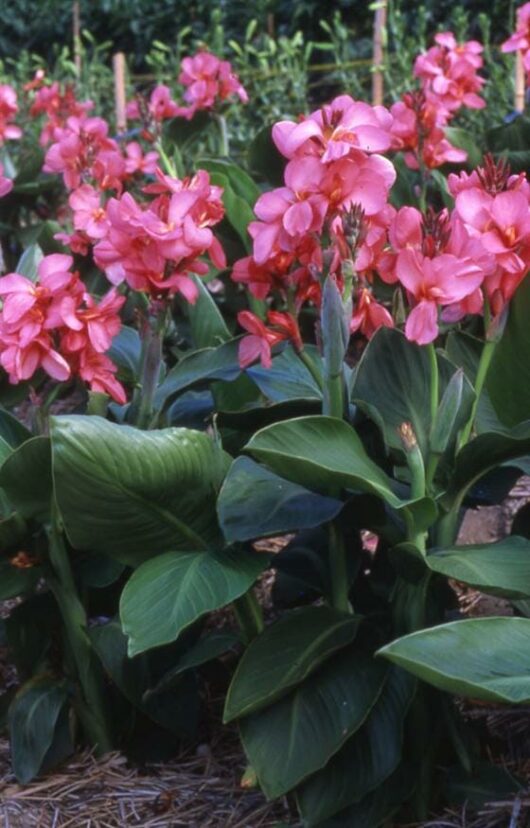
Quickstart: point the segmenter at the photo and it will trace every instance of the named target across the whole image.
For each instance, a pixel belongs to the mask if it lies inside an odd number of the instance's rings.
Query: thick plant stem
[[[146,325],[143,339],[142,354],[141,386],[139,403],[135,420],[135,424],[142,429],[149,429],[151,425],[153,416],[155,394],[160,374],[162,359],[162,349],[163,333],[165,325],[165,308],[156,315],[152,323]]]
[[[229,139],[226,118],[222,115],[217,113],[216,118],[219,128],[220,143],[219,146],[219,154],[223,157],[229,157]]]
[[[253,588],[252,588],[233,602],[233,610],[239,625],[243,634],[244,643],[247,645],[263,631],[264,627],[263,613]]]
[[[485,343],[480,359],[475,382],[475,398],[469,420],[462,432],[460,440],[460,447],[463,447],[470,439],[477,412],[479,400],[482,392],[488,371],[496,346],[496,341],[488,339]]]
[[[432,435],[436,420],[439,404],[440,389],[439,388],[439,370],[435,346],[431,342],[427,347],[427,351],[429,356],[430,370],[430,427]],[[430,490],[434,478],[439,460],[439,455],[433,452],[431,447],[427,461],[426,478],[427,485]]]
[[[351,613],[352,610],[349,599],[349,583],[346,553],[343,534],[335,521],[329,524],[329,563],[332,595],[331,596],[331,603],[334,608],[342,612]]]
[[[338,375],[330,376],[326,379],[326,392],[324,396],[324,400],[323,413],[336,418],[342,419],[344,415],[343,382],[343,377],[342,372]]]
[[[79,597],[71,569],[67,550],[58,525],[57,517],[52,511],[52,521],[48,530],[49,554],[54,573],[49,580],[50,585],[58,604],[62,617],[67,640],[80,687],[82,700],[79,710],[79,715],[89,741],[100,753],[109,752],[113,747],[105,712],[103,688],[100,678],[99,669],[87,632],[87,619],[85,610]]]
[[[323,382],[322,377],[318,371],[316,367],[304,349],[301,350],[295,349],[296,354],[307,369],[318,386],[322,390],[323,386]]]
[[[423,458],[412,424],[404,421],[399,428],[399,433],[403,446],[410,475],[411,497],[414,501],[423,498],[426,492],[426,479]],[[405,508],[404,513],[407,531],[407,540],[415,545],[420,551],[425,552],[425,532],[417,530],[411,511]]]

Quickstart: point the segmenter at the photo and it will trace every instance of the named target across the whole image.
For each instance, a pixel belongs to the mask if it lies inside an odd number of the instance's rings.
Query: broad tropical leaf
[[[530,704],[530,618],[491,617],[458,621],[419,631],[398,639],[379,650],[379,654],[408,670],[421,679],[440,689],[453,693],[487,701],[504,702],[515,704]]]
[[[264,710],[243,718],[240,724],[242,742],[250,763],[256,772],[261,787],[267,797],[272,798],[283,795],[326,764],[348,739],[364,722],[382,690],[386,673],[377,662],[349,647],[325,664],[321,669],[311,676],[296,690]]]
[[[250,644],[239,663],[227,694],[224,715],[225,722],[260,710],[269,706],[300,684],[336,651],[351,643],[357,631],[360,618],[343,614],[324,606],[299,609],[284,615],[281,619],[270,626]]]
[[[123,630],[129,637],[129,655],[132,656],[154,647],[174,641],[185,628],[207,613],[225,606],[246,592],[269,563],[269,556],[235,549],[227,549],[222,552],[205,551],[195,552],[166,553],[143,563],[132,575],[123,591],[120,603],[120,612]]]
[[[51,425],[55,494],[68,537],[74,547],[109,554],[128,564],[135,564],[171,549],[204,549],[220,542],[220,535],[215,510],[216,497],[229,463],[229,457],[206,434],[188,429],[169,429],[147,432],[126,426],[112,424],[96,416],[66,416],[52,418]]]

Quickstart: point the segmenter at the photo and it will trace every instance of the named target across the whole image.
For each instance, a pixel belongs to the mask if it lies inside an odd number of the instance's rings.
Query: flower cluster
[[[188,106],[180,109],[178,114],[189,119],[199,110],[210,110],[231,97],[238,97],[241,102],[248,103],[247,93],[229,62],[221,60],[214,55],[206,51],[202,51],[191,57],[185,57],[181,63],[181,72],[177,81],[185,87],[184,98]]]
[[[17,95],[15,90],[10,86],[6,84],[0,84],[0,146],[7,140],[18,140],[22,135],[22,129],[13,123],[14,117],[18,111]]]
[[[129,192],[109,200],[104,211],[100,213],[93,193],[83,193],[80,205],[84,209],[76,211],[77,226],[97,241],[94,250],[95,261],[114,285],[124,281],[133,289],[145,292],[154,298],[162,298],[181,293],[189,302],[194,302],[199,292],[189,273],[206,274],[209,266],[199,258],[207,254],[216,267],[225,267],[225,259],[222,247],[210,229],[222,219],[224,213],[221,188],[211,185],[208,172],[200,171],[190,179],[181,180],[164,175],[158,170],[157,183],[144,188],[154,193],[156,197],[147,203],[138,203]],[[76,207],[71,198],[71,207]]]
[[[93,102],[89,100],[81,102],[76,99],[74,88],[72,84],[66,84],[62,90],[58,82],[54,82],[49,86],[41,85],[44,76],[36,76],[35,80],[26,85],[26,89],[37,89],[30,110],[30,115],[34,117],[45,115],[46,119],[42,128],[39,141],[42,146],[46,146],[53,140],[60,136],[67,125],[67,121],[70,117],[84,119],[94,106]]]
[[[384,107],[373,107],[344,95],[298,122],[284,121],[273,126],[273,139],[278,149],[288,160],[284,177],[285,185],[261,196],[255,206],[257,220],[248,226],[253,242],[253,255],[236,263],[232,275],[233,280],[247,285],[251,293],[262,300],[275,292],[297,312],[307,300],[319,305],[323,270],[342,283],[341,262],[355,253],[357,274],[366,292],[359,291],[362,307],[353,322],[354,327],[365,329],[365,320],[377,315],[391,325],[389,314],[370,298],[366,283],[386,242],[386,230],[394,212],[387,202],[388,194],[396,175],[393,165],[379,153],[391,147],[392,116]],[[246,362],[252,346],[257,355],[257,345],[244,337],[239,357]],[[262,342],[276,342],[277,331],[269,332]],[[258,320],[254,319],[252,336],[258,336]],[[245,316],[245,329],[250,330]]]
[[[515,51],[521,53],[524,67],[528,78],[530,75],[530,2],[527,2],[517,9],[516,30],[501,46],[501,50],[506,53]]]
[[[67,255],[53,254],[43,258],[38,267],[38,278],[35,282],[15,272],[0,278],[0,295],[4,301],[0,313],[0,362],[13,384],[30,379],[40,367],[51,377],[62,382],[78,375],[94,391],[107,393],[120,403],[125,403],[126,397],[124,389],[115,377],[116,367],[106,354],[121,326],[119,312],[125,300],[113,287],[98,304],[87,291],[77,272],[72,272],[73,258]]]
[[[457,112],[464,106],[474,109],[484,108],[485,103],[479,94],[486,80],[476,73],[483,66],[482,45],[476,41],[468,41],[459,45],[450,31],[435,35],[435,45],[424,54],[418,56],[414,65],[414,75],[421,80],[421,90],[406,93],[390,108],[394,121],[392,129],[394,149],[403,151],[405,160],[409,167],[417,169],[421,166],[431,169],[448,162],[457,163],[467,160],[467,153],[453,146],[447,138],[444,129]]]

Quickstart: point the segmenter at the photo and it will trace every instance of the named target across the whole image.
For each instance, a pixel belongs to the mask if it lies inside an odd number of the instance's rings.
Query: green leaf
[[[364,722],[382,690],[387,672],[371,658],[349,648],[326,663],[321,670],[309,677],[298,689],[266,709],[241,719],[240,729],[243,745],[250,763],[256,772],[261,787],[267,798],[271,799],[285,794],[313,773],[322,768],[347,740]]]
[[[129,636],[129,655],[133,655],[175,640],[188,626],[207,613],[225,606],[246,592],[269,563],[268,556],[235,549],[227,549],[222,552],[196,552],[166,553],[146,562],[135,571],[126,585],[120,600],[120,614],[124,632]]]
[[[322,399],[322,390],[310,372],[296,354],[293,348],[288,347],[284,349],[282,353],[273,358],[271,368],[264,368],[259,364],[246,369],[246,373],[266,397],[273,402],[281,402],[296,399]],[[322,361],[316,348],[306,345],[305,350],[307,355],[314,365],[316,373],[322,376]]]
[[[469,383],[465,377],[463,369],[458,369],[449,382],[443,394],[433,425],[430,442],[432,451],[441,455],[449,448],[454,447],[459,433],[468,421],[471,414],[475,395]]]
[[[298,806],[307,826],[316,825],[352,804],[360,801],[393,773],[401,760],[404,719],[415,690],[415,680],[403,670],[393,668],[376,703],[364,725],[346,743],[324,768],[305,782],[297,791]]]
[[[0,468],[0,486],[8,496],[9,500],[23,517],[45,521],[49,515],[53,491],[51,467],[50,439],[39,435],[30,439],[23,443],[9,455]]]
[[[351,643],[356,634],[360,618],[346,615],[324,606],[299,609],[286,614],[278,621],[268,627],[249,645],[238,665],[227,694],[224,713],[224,722],[256,712],[271,705],[301,683],[337,650]]]
[[[486,387],[495,411],[501,422],[510,427],[514,426],[523,421],[530,419],[530,338],[528,334],[528,322],[530,311],[530,279],[523,279],[510,303],[508,320],[501,338],[496,346],[486,379]]]
[[[486,762],[474,763],[473,774],[467,774],[459,765],[449,769],[446,787],[447,799],[452,805],[463,806],[474,809],[480,809],[493,801],[498,801],[507,799],[522,791],[523,787],[510,773],[507,768],[500,765],[492,765]]]
[[[36,566],[25,568],[19,568],[10,563],[8,560],[0,560],[0,600],[5,600],[17,597],[33,589],[42,573],[41,567]]]
[[[127,656],[127,640],[116,620],[103,625],[90,628],[89,635],[95,650],[105,670],[127,700],[154,721],[169,731],[178,735],[193,735],[197,718],[197,694],[194,685],[187,682],[168,693],[160,693],[157,698],[146,698],[146,692],[156,673],[156,665],[151,653],[132,659]]]
[[[175,666],[162,677],[158,683],[144,694],[144,699],[170,689],[178,683],[183,673],[201,666],[220,657],[240,644],[241,640],[239,635],[233,632],[220,630],[206,634],[187,650],[183,654],[178,660]]]
[[[365,797],[358,803],[351,806],[330,819],[320,824],[318,828],[380,828],[384,825],[389,826],[388,821],[404,802],[409,798],[415,787],[416,777],[413,768],[402,763],[389,779]]]
[[[220,534],[215,511],[216,497],[229,463],[228,456],[206,434],[186,429],[168,429],[147,432],[126,426],[112,424],[96,416],[66,416],[51,418],[55,494],[69,540],[75,548],[106,553],[128,564],[135,564],[171,549],[205,548],[219,542]]]
[[[435,551],[424,559],[431,570],[490,594],[513,598],[523,598],[530,597],[530,542],[523,537],[511,536],[495,543],[480,545],[459,546]]]
[[[24,252],[16,265],[15,272],[29,279],[33,282],[36,282],[38,267],[43,258],[43,254],[42,250],[38,244],[31,244]]]
[[[237,195],[244,199],[252,209],[261,192],[259,188],[248,174],[239,166],[232,161],[227,159],[221,159],[202,158],[197,160],[196,167],[200,169],[205,169],[212,173],[216,172],[222,174],[227,177],[232,188]]]
[[[213,172],[210,176],[212,183],[223,188],[222,199],[225,210],[225,217],[236,232],[243,243],[248,253],[250,253],[252,245],[248,230],[248,225],[256,219],[252,209],[246,200],[237,194],[234,190],[227,175],[217,172]]]
[[[272,126],[265,126],[256,134],[249,147],[248,152],[248,165],[250,170],[260,175],[263,179],[274,186],[284,186],[284,181],[283,174],[287,161],[280,153],[276,147],[272,139]]]
[[[401,451],[403,446],[397,429],[405,422],[411,422],[422,453],[426,454],[431,423],[430,392],[431,382],[430,362],[427,349],[407,340],[403,333],[395,329],[381,328],[370,341],[363,354],[356,373],[352,393],[352,400],[374,420],[382,430],[387,446]],[[442,393],[454,369],[447,361],[438,357]],[[472,393],[469,383],[465,382],[466,398]]]
[[[335,493],[341,489],[366,492],[377,495],[397,510],[408,504],[398,498],[393,489],[393,481],[370,459],[354,429],[345,422],[336,418],[325,416],[308,416],[274,424],[259,431],[246,446],[246,451],[264,463],[275,473],[286,479],[325,494]]]
[[[141,341],[138,332],[134,329],[123,325],[117,336],[113,339],[111,347],[107,354],[117,366],[119,370],[120,377],[126,381],[132,383],[136,382],[140,375],[141,345]]]
[[[301,486],[282,479],[247,457],[239,457],[232,464],[220,491],[217,506],[220,524],[227,542],[243,541],[283,533],[297,529],[312,528],[333,519],[344,506],[340,500],[313,493]]]
[[[208,348],[193,352],[183,358],[168,374],[157,390],[154,403],[159,407],[179,393],[191,387],[217,380],[233,381],[241,374],[238,358],[239,339],[234,339],[216,348]]]
[[[505,702],[515,704],[530,704],[530,618],[493,617],[457,621],[410,634],[383,647],[378,653],[441,690],[486,701]]]
[[[530,153],[528,149],[530,145],[530,121],[525,117],[521,115],[508,123],[486,130],[486,143],[489,150],[501,155],[508,161],[513,172],[521,172],[530,169]]]
[[[450,487],[444,498],[445,502],[450,504],[454,501],[460,501],[467,491],[488,472],[503,464],[524,456],[530,453],[530,423],[523,423],[506,433],[489,432],[480,434],[460,450],[457,455]]]
[[[14,449],[33,436],[31,432],[15,417],[8,411],[0,407],[0,437]]]
[[[215,347],[226,341],[230,340],[231,336],[222,315],[209,290],[202,280],[196,274],[190,274],[199,292],[197,300],[192,304],[186,302],[188,317],[190,321],[191,333],[194,347],[200,349],[204,348]]]
[[[27,784],[38,774],[47,752],[52,745],[57,721],[68,696],[65,684],[46,677],[40,677],[24,684],[14,698],[9,708],[8,719],[13,770],[20,784]]]

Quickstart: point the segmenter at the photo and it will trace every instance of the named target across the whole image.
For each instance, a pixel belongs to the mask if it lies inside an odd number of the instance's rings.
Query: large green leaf
[[[253,211],[249,203],[234,190],[228,176],[223,173],[215,171],[210,176],[212,183],[223,188],[222,200],[225,210],[225,217],[239,236],[248,253],[250,253],[252,245],[250,237],[248,233],[248,226],[255,218]]]
[[[118,367],[120,376],[126,381],[133,383],[137,381],[140,375],[141,351],[142,342],[138,333],[135,329],[126,326],[122,326],[121,330],[113,340],[108,355]]]
[[[409,502],[400,500],[394,491],[393,481],[368,456],[359,437],[351,426],[337,418],[325,416],[307,416],[271,425],[256,433],[246,447],[246,451],[267,465],[273,472],[290,481],[325,494],[335,494],[344,489],[375,494],[397,510],[409,506]],[[427,525],[433,516],[427,500],[417,502]]]
[[[435,551],[424,559],[431,570],[491,594],[514,598],[523,598],[530,597],[530,541],[522,537],[512,536],[495,543],[480,545],[459,546]]]
[[[241,644],[241,638],[237,633],[230,631],[221,630],[223,629],[206,634],[182,654],[175,665],[166,673],[162,677],[155,686],[149,689],[144,695],[144,700],[169,689],[178,684],[183,673],[197,668],[220,657],[229,651],[233,650]]]
[[[0,560],[0,600],[5,600],[19,596],[33,589],[42,574],[42,569],[38,566],[34,566],[27,568],[19,568],[14,565],[8,560]]]
[[[379,828],[393,824],[388,822],[391,817],[408,798],[414,790],[417,776],[413,767],[402,763],[388,779],[374,791],[370,793],[359,802],[346,808],[335,816],[321,823],[318,828]]]
[[[324,768],[304,783],[297,791],[297,798],[300,810],[307,826],[316,825],[352,804],[361,800],[392,774],[401,760],[404,718],[414,694],[415,680],[400,668],[392,668],[383,690],[364,725],[346,743]]]
[[[43,258],[43,252],[39,245],[35,243],[29,246],[22,254],[16,266],[16,272],[19,274],[24,276],[34,282],[37,280],[37,273],[38,267]]]
[[[266,628],[248,647],[238,665],[227,694],[224,715],[224,722],[256,712],[272,704],[300,684],[337,650],[343,648],[354,639],[360,618],[343,614],[324,606],[299,609],[284,615],[280,620]]]
[[[9,708],[8,719],[13,770],[19,782],[25,784],[32,780],[39,772],[45,757],[53,741],[56,725],[62,709],[68,698],[68,692],[64,683],[45,677],[40,677],[23,685],[14,698]]]
[[[241,197],[252,207],[261,193],[259,188],[248,174],[240,167],[231,160],[222,158],[215,159],[209,158],[202,158],[197,160],[196,167],[202,169],[223,174],[227,177],[234,192]]]
[[[233,463],[226,477],[220,492],[217,505],[220,524],[228,542],[248,540],[305,528],[312,528],[333,519],[344,506],[340,500],[313,493],[301,486],[282,479],[247,457],[239,457]]]
[[[230,381],[236,379],[241,373],[238,358],[239,340],[232,340],[216,348],[208,348],[193,352],[183,358],[168,374],[157,390],[155,397],[156,405],[160,407],[169,399],[188,388],[216,380]]]
[[[486,387],[496,413],[501,422],[510,427],[530,418],[530,338],[528,334],[528,321],[530,313],[530,281],[527,277],[521,283],[510,304],[508,320],[500,341],[496,347],[486,379]]]
[[[198,290],[198,299],[192,304],[186,302],[194,348],[204,348],[215,347],[230,339],[230,334],[222,315],[210,292],[202,280],[196,275],[191,275]]]
[[[254,137],[248,149],[248,165],[251,171],[259,174],[268,182],[274,186],[284,186],[284,181],[283,175],[287,160],[281,155],[273,141],[272,136],[272,126],[264,126]]]
[[[298,689],[264,710],[246,717],[240,723],[241,738],[250,763],[256,772],[261,787],[268,799],[283,795],[324,766],[346,741],[364,722],[382,690],[386,673],[372,658],[348,648],[323,665],[321,670],[310,676]]]
[[[410,422],[423,453],[427,450],[429,433],[431,426],[430,390],[431,386],[431,370],[427,349],[407,340],[403,333],[395,329],[381,328],[369,343],[359,364],[352,389],[352,398],[382,429],[386,444],[395,449],[403,449],[398,429],[405,422]],[[438,365],[441,377],[442,393],[455,368],[438,354]],[[465,409],[464,414],[470,409],[473,392],[468,380],[463,380],[459,404]]]
[[[32,436],[31,432],[15,417],[11,413],[0,407],[0,437],[9,444],[12,448],[16,448]]]
[[[379,650],[379,654],[408,670],[421,679],[442,690],[487,701],[504,702],[515,704],[530,704],[530,618],[492,617],[458,621],[419,631],[398,639]]]
[[[46,520],[49,514],[53,490],[51,467],[50,439],[46,437],[38,436],[25,441],[7,457],[0,468],[0,485],[15,508],[24,518],[35,518],[42,521]]]
[[[157,681],[156,668],[150,653],[131,659],[127,653],[127,639],[116,620],[103,625],[92,627],[89,632],[90,638],[96,652],[105,670],[128,701],[165,729],[178,735],[193,735],[198,713],[195,687],[187,682],[168,693],[160,693],[156,699],[150,698],[146,692],[152,683]]]
[[[450,504],[454,500],[460,500],[470,488],[486,474],[501,465],[525,456],[530,453],[530,421],[519,425],[507,432],[487,432],[480,434],[462,448],[457,454],[454,470],[449,489],[445,497],[446,502]]]
[[[55,494],[68,537],[74,547],[108,554],[131,565],[171,549],[204,549],[219,542],[220,536],[215,510],[216,496],[228,466],[229,458],[206,434],[186,429],[169,429],[147,432],[126,426],[112,424],[96,416],[67,416],[51,418]]]
[[[482,151],[475,141],[474,137],[471,132],[460,127],[445,126],[444,129],[445,136],[452,145],[467,152],[467,163],[470,167],[474,168],[481,164],[483,155]]]
[[[265,368],[259,364],[246,369],[247,374],[267,398],[273,402],[281,402],[296,399],[322,399],[322,390],[312,374],[296,354],[293,348],[289,347],[284,349],[281,353],[273,358],[271,368]],[[306,354],[314,366],[315,374],[322,376],[322,361],[316,348],[305,346]]]
[[[126,585],[120,601],[120,614],[124,632],[129,636],[129,655],[133,655],[175,640],[183,630],[203,615],[229,604],[248,590],[269,562],[268,556],[235,549],[228,549],[220,553],[211,551],[195,552],[167,553],[144,563],[135,571]]]

